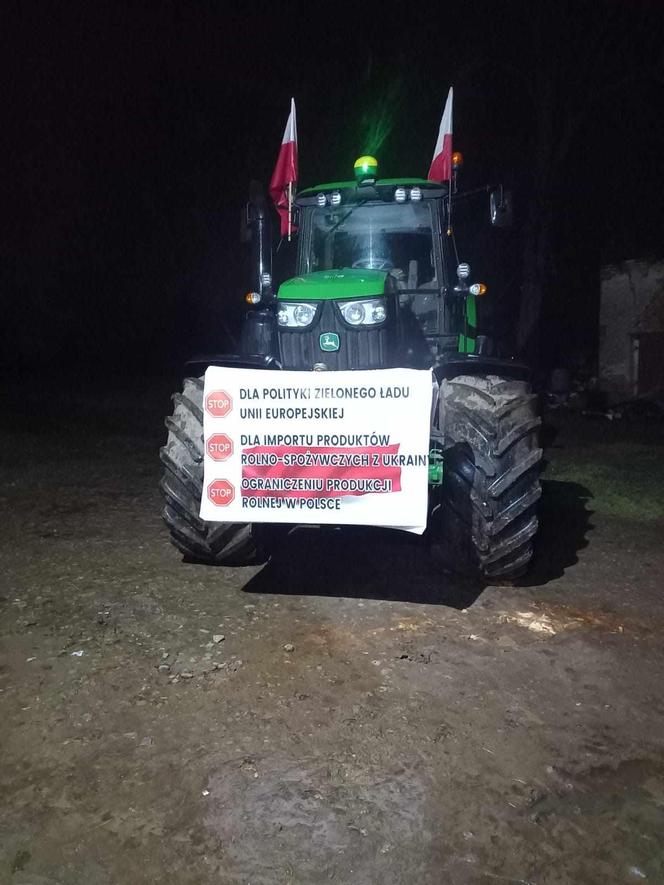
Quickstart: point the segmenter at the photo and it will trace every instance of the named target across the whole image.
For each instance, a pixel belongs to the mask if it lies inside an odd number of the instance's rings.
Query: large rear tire
[[[159,451],[164,470],[160,486],[166,502],[161,516],[169,529],[172,542],[188,560],[214,565],[251,565],[265,560],[255,540],[251,525],[246,523],[205,522],[199,516],[200,503],[203,490],[203,463],[204,449],[203,426],[203,378],[189,378],[184,381],[183,393],[173,394],[174,412],[165,422],[168,432],[167,444]]]
[[[528,383],[492,376],[460,376],[441,382],[439,424],[444,438],[444,474],[439,527],[439,549],[452,569],[478,574],[485,579],[512,579],[524,574],[533,554],[533,540],[538,528],[536,506],[541,494],[539,479],[542,451],[538,444],[538,429],[541,422],[537,415],[536,400]]]

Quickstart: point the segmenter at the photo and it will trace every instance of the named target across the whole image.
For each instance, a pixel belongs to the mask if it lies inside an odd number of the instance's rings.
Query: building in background
[[[664,261],[629,260],[616,265],[608,265],[602,268],[599,338],[599,386],[613,399],[664,394]]]

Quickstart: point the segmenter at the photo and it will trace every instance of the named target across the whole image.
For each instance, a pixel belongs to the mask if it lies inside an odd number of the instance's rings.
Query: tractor
[[[318,372],[411,368],[430,369],[438,386],[438,399],[430,430],[428,519],[425,537],[450,570],[472,574],[492,583],[522,576],[531,558],[538,525],[536,509],[540,493],[537,399],[530,389],[528,368],[517,361],[493,356],[490,337],[477,334],[478,301],[487,289],[482,283],[472,283],[469,265],[458,262],[451,217],[458,194],[456,170],[461,158],[455,154],[455,172],[449,183],[411,178],[380,178],[374,157],[362,157],[355,163],[355,179],[313,186],[294,195],[293,229],[297,231],[296,275],[274,286],[272,275],[271,210],[259,188],[253,187],[247,207],[247,233],[251,243],[253,279],[238,354],[200,356],[187,362],[183,391],[174,395],[174,412],[166,421],[168,439],[161,451],[164,518],[172,540],[187,560],[219,565],[242,565],[264,561],[270,552],[270,535],[260,523],[208,522],[198,516],[203,486],[203,394],[205,370],[210,366]],[[490,191],[490,220],[499,226],[507,221],[512,208],[502,188]]]

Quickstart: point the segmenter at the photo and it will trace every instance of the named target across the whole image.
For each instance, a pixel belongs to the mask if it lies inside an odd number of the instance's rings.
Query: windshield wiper
[[[351,207],[347,213],[326,233],[326,239],[330,237],[350,216],[356,209],[364,205],[367,201],[366,199],[359,202],[355,205]]]

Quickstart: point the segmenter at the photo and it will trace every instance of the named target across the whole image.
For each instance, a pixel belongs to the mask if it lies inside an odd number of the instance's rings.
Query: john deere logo
[[[321,350],[325,352],[331,352],[338,351],[340,346],[339,334],[332,332],[320,334],[319,342]]]

